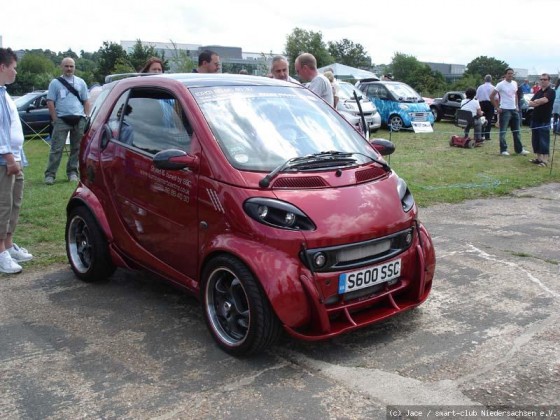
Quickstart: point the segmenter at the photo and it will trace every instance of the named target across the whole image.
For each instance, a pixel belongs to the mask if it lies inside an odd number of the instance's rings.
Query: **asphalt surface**
[[[492,417],[536,418],[560,418],[560,183],[518,191],[508,197],[471,201],[457,205],[442,205],[421,209],[421,218],[431,232],[436,248],[438,265],[432,294],[423,306],[379,324],[325,342],[309,343],[285,337],[271,350],[254,358],[235,359],[218,350],[206,329],[197,300],[150,276],[120,269],[109,283],[90,285],[75,280],[68,266],[57,266],[41,272],[28,272],[14,276],[0,276],[0,419],[192,419],[344,419]],[[504,409],[481,416],[482,409]]]

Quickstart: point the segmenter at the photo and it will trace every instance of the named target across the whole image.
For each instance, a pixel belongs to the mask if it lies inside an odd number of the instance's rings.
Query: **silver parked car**
[[[336,109],[340,113],[350,122],[354,125],[361,127],[361,121],[360,110],[356,98],[357,97],[362,110],[367,127],[370,133],[375,132],[381,127],[381,117],[375,106],[363,93],[348,82],[338,81],[339,88],[338,92],[339,100]]]

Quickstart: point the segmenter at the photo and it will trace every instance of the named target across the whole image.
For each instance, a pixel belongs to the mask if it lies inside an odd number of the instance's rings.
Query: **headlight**
[[[290,203],[274,199],[264,198],[250,198],[244,204],[244,209],[249,216],[255,220],[266,225],[279,228],[293,230],[314,230],[316,227],[309,217],[299,209]]]
[[[343,107],[348,110],[352,111],[356,111],[357,107],[357,106],[350,102],[344,101],[343,100],[342,105]]]
[[[414,205],[414,200],[412,195],[406,183],[402,178],[398,177],[397,184],[397,189],[400,200],[402,205],[403,211],[408,212]]]
[[[409,105],[405,104],[399,104],[399,108],[405,111],[409,109]]]

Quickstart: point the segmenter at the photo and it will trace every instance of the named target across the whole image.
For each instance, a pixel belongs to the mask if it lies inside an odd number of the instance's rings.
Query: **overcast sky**
[[[556,17],[559,7],[553,0],[468,1],[463,2],[436,0],[392,0],[385,2],[373,0],[355,0],[347,2],[335,2],[335,7],[327,6],[328,1],[206,0],[95,0],[58,3],[43,0],[3,1],[0,31],[2,46],[14,49],[49,49],[56,52],[68,50],[94,52],[106,41],[118,43],[122,40],[213,45],[241,47],[244,52],[283,53],[287,36],[297,27],[310,31],[321,32],[324,42],[347,39],[364,47],[374,64],[389,64],[396,52],[414,56],[421,61],[467,64],[476,57],[487,56],[504,61],[514,68],[528,69],[530,74],[550,73],[556,74],[560,71],[559,31]]]

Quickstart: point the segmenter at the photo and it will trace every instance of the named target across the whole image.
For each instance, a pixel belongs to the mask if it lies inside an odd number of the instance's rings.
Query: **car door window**
[[[132,89],[128,94],[124,94],[117,103],[110,118],[110,126],[113,131],[113,137],[119,141],[148,153],[153,154],[166,149],[177,149],[189,152],[192,130],[184,112],[178,100],[168,92],[159,89]],[[116,131],[114,126],[119,127]]]

